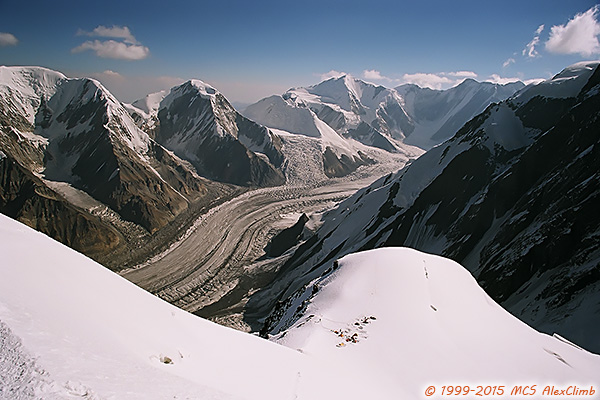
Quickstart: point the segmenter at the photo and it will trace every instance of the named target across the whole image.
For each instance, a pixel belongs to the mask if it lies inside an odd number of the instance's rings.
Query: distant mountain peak
[[[131,105],[148,114],[151,114],[157,112],[161,101],[168,95],[169,91],[167,90],[163,90],[158,92],[152,93],[141,99],[134,101]]]

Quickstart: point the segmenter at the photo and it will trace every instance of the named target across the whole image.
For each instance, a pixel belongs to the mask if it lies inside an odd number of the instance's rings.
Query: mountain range
[[[502,87],[485,83],[468,82],[435,96],[405,94],[406,100],[395,90],[369,84],[348,76],[323,82],[315,87],[292,89],[282,97],[269,98],[247,108],[246,114],[265,124],[261,125],[237,112],[218,90],[201,81],[191,80],[170,90],[151,94],[131,104],[121,103],[97,81],[87,78],[71,79],[58,72],[39,67],[0,67],[0,148],[2,152],[0,206],[1,211],[116,269],[139,262],[155,253],[184,232],[196,214],[249,188],[281,185],[287,182],[305,184],[348,175],[362,165],[371,165],[390,159],[405,162],[422,154],[423,149],[402,143],[408,131],[413,132],[417,119],[432,122],[422,112],[425,97],[449,104],[434,123],[465,118],[494,99],[472,93],[499,91],[506,95],[519,86]],[[261,105],[276,100],[287,104],[282,123],[274,123],[273,114],[260,115]],[[463,86],[472,87],[468,100],[452,101],[459,96],[451,94]],[[409,116],[403,111],[406,105],[415,112]]]
[[[468,79],[452,89],[437,91],[406,84],[393,89],[368,83],[347,75],[263,99],[239,113],[217,89],[196,79],[128,104],[119,102],[98,80],[71,77],[40,67],[0,67],[0,213],[0,366],[0,398],[18,399],[189,398],[239,399],[418,398],[451,385],[489,384],[506,395],[526,381],[542,392],[546,383],[596,393],[598,377],[600,349],[600,177],[600,62],[581,62],[536,85],[479,83]],[[173,306],[200,305],[199,314],[224,317],[239,315],[238,327],[252,330],[255,336],[220,326]],[[155,290],[150,294],[105,267],[146,282]],[[72,249],[101,261],[101,265]]]
[[[435,90],[408,84],[392,89],[366,82],[348,75],[331,78],[311,87],[290,89],[281,96],[271,96],[247,107],[243,113],[255,121],[270,127],[313,136],[320,135],[317,121],[324,122],[341,136],[354,139],[366,145],[380,148],[389,151],[401,151],[406,144],[414,145],[426,150],[450,138],[462,125],[485,109],[489,104],[504,100],[525,86],[521,81],[503,85],[486,82],[477,82],[469,78],[456,86],[446,90]]]
[[[600,135],[600,71],[597,61],[570,66],[551,79],[523,90],[502,102],[489,105],[486,110],[463,126],[451,139],[432,149],[400,171],[385,177],[356,193],[323,216],[323,224],[314,235],[291,250],[288,259],[270,285],[257,293],[247,306],[248,320],[264,321],[263,334],[272,334],[305,316],[297,300],[309,301],[314,280],[329,275],[335,268],[337,259],[348,253],[387,246],[406,246],[451,258],[465,266],[492,297],[516,316],[541,331],[560,334],[594,351],[600,351],[600,214],[598,210],[600,158],[598,154]]]
[[[236,112],[217,91],[197,81],[191,81],[173,89],[165,98],[159,112],[147,115],[121,103],[97,81],[90,79],[70,79],[57,72],[37,67],[0,67],[0,77],[1,179],[0,208],[3,212],[28,224],[87,254],[107,263],[117,253],[126,253],[180,217],[213,203],[216,199],[240,192],[244,187],[278,185],[284,182],[284,175],[277,166],[283,162],[279,141],[268,130],[249,121]]]

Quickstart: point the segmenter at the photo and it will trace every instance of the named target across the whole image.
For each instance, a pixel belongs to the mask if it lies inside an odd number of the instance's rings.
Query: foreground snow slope
[[[310,299],[301,296],[296,302],[305,306],[302,317],[291,328],[276,337],[279,342],[293,348],[301,349],[304,354],[330,361],[343,368],[361,370],[363,383],[376,382],[383,393],[396,393],[401,389],[406,390],[412,398],[423,398],[423,390],[429,385],[436,385],[439,390],[442,385],[502,385],[527,384],[531,385],[562,384],[598,384],[600,376],[600,357],[558,338],[539,333],[505,311],[482,290],[467,270],[451,260],[405,248],[383,248],[349,255],[338,260],[338,269],[313,284],[309,292],[318,292]]]
[[[339,262],[340,268],[323,281],[307,306],[304,318],[277,339],[292,349],[208,322],[167,304],[81,255],[0,214],[0,371],[0,398],[21,399],[37,398],[52,399],[156,399],[177,398],[200,399],[288,399],[373,398],[378,399],[421,398],[426,385],[461,384],[576,384],[581,387],[597,384],[600,358],[554,337],[540,334],[510,316],[481,291],[471,276],[461,266],[445,259],[402,248],[376,250],[345,257]],[[357,343],[343,341],[334,331],[345,330],[351,335],[356,332]]]
[[[83,387],[98,398],[129,399],[204,398],[210,399],[249,398],[281,399],[288,397],[295,380],[300,354],[251,335],[225,328],[182,311],[144,291],[98,264],[11,219],[0,214],[0,277],[0,320],[5,323],[53,380],[53,385],[37,385],[41,397],[48,397],[48,392],[71,393],[72,386]],[[173,361],[165,365],[166,357]]]

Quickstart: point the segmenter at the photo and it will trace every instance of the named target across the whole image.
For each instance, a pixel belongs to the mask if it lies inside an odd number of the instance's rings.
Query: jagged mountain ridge
[[[284,184],[285,179],[280,169],[283,162],[280,139],[266,128],[249,120],[238,113],[221,93],[211,86],[199,80],[191,80],[179,86],[172,88],[169,93],[163,92],[152,94],[127,106],[139,126],[146,129],[156,141],[191,163],[200,174],[210,179],[241,185],[260,186],[268,186]]]
[[[306,88],[294,88],[279,96],[271,96],[247,107],[244,113],[250,118],[267,126],[313,137],[319,135],[313,117],[324,122],[342,137],[354,139],[361,143],[391,152],[400,151],[408,144],[417,146],[426,150],[448,139],[465,123],[492,103],[504,100],[526,85],[520,82],[503,85],[469,79],[448,90],[434,90],[411,85],[403,85],[393,89],[365,82],[346,74]]]
[[[350,252],[385,246],[407,246],[450,257],[466,266],[493,297],[519,318],[545,332],[558,332],[591,350],[598,351],[598,311],[600,307],[600,218],[597,207],[600,190],[598,183],[599,160],[600,74],[597,62],[572,65],[552,79],[522,91],[502,103],[489,106],[486,111],[469,122],[450,140],[431,150],[395,175],[391,175],[358,192],[324,217],[324,223],[315,236],[300,245],[270,286],[248,303],[249,321],[273,309],[264,326],[264,333],[272,331],[288,308],[314,279],[330,272],[335,259]]]
[[[399,86],[395,88],[404,101],[404,107],[412,122],[411,126],[405,133],[404,142],[426,149],[430,149],[434,146],[441,143],[450,138],[468,121],[485,110],[489,104],[500,102],[508,98],[526,86],[521,82],[508,83],[503,85],[486,82],[478,82],[472,79],[467,79],[458,85],[446,90],[436,90],[424,88],[409,84]]]
[[[110,208],[106,211],[124,220],[133,222],[148,232],[155,232],[164,227],[199,200],[213,198],[230,190],[199,177],[193,169],[138,128],[122,105],[97,81],[85,78],[71,79],[59,73],[39,67],[1,67],[0,104],[0,150],[6,155],[2,159],[3,181],[1,210],[13,217],[28,223],[90,255],[103,256],[119,245],[124,245],[127,232],[117,232],[110,216],[103,221],[93,214],[103,204]],[[69,234],[59,234],[70,230],[72,218],[86,222],[80,230],[76,228]],[[71,211],[65,213],[52,214],[60,209]],[[96,244],[92,238],[102,237]]]
[[[247,117],[261,124],[277,130],[285,135],[314,138],[320,142],[324,173],[329,177],[339,177],[349,174],[362,165],[374,163],[377,157],[369,155],[375,150],[395,153],[408,159],[421,154],[423,150],[402,144],[391,136],[398,131],[395,124],[401,124],[389,116],[403,111],[398,106],[398,100],[394,91],[357,80],[349,76],[336,79],[330,79],[312,87],[292,89],[280,96],[273,95],[247,107],[244,112]],[[379,130],[375,129],[372,125],[377,126]]]

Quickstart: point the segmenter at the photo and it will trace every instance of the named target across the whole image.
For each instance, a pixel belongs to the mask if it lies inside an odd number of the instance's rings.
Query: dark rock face
[[[140,132],[130,132],[122,118],[128,118],[121,109],[121,115],[108,110],[120,106],[112,102],[108,95],[93,82],[88,80],[80,81],[76,80],[63,83],[63,89],[75,91],[77,95],[55,116],[50,108],[56,103],[52,98],[44,112],[44,127],[38,128],[36,132],[50,139],[45,155],[46,177],[52,180],[67,181],[113,209],[125,219],[136,223],[153,232],[164,226],[185,209],[193,197],[198,197],[205,189],[198,182],[188,187],[187,192],[191,194],[190,199],[184,197],[160,175],[149,168],[149,163],[161,167],[161,161],[150,155],[158,146]],[[183,181],[192,182],[184,176],[192,174],[181,165],[178,172],[171,168],[172,178],[180,187]],[[146,145],[143,150],[132,148],[136,145]],[[136,143],[133,147],[130,142],[145,140],[147,143]],[[149,160],[142,160],[142,150]]]
[[[283,230],[273,237],[265,249],[265,251],[268,257],[277,257],[281,255],[298,243],[301,239],[305,225],[309,219],[306,214],[302,214],[298,221],[292,226]]]
[[[0,161],[0,212],[13,218],[43,233],[80,252],[84,252],[93,258],[101,254],[111,251],[119,244],[120,237],[117,232],[107,227],[97,218],[73,206],[60,195],[50,189],[38,178],[22,166],[10,156],[5,156]]]
[[[397,150],[395,146],[390,141],[386,136],[382,135],[379,131],[367,123],[361,122],[355,129],[351,129],[346,132],[345,136],[352,138],[362,143],[369,143],[369,145],[391,152],[395,152]]]
[[[2,167],[2,197],[0,211],[37,229],[87,255],[106,262],[106,256],[114,250],[124,254],[127,246],[138,246],[140,237],[161,230],[206,196],[213,199],[226,187],[199,177],[191,166],[151,139],[148,134],[138,129],[122,105],[96,81],[85,79],[69,79],[55,72],[38,68],[16,68],[7,71],[15,84],[7,83],[0,87],[0,147]],[[73,190],[57,192],[54,186],[66,183],[84,193]],[[98,217],[93,211],[99,205],[110,210]],[[130,231],[130,221],[134,224],[134,235]]]
[[[590,64],[583,76],[587,83],[571,97],[552,96],[554,82],[537,91],[547,90],[547,95],[515,97],[488,109],[465,125],[451,140],[429,152],[395,175],[391,175],[358,192],[325,217],[326,221],[315,236],[300,246],[269,287],[248,302],[248,313],[270,313],[265,332],[280,323],[292,298],[307,291],[306,283],[330,270],[333,260],[351,252],[386,246],[406,246],[452,258],[468,268],[492,297],[519,318],[537,329],[551,334],[556,332],[592,351],[600,352],[600,213],[598,206],[600,202],[600,71],[597,64]]]
[[[172,102],[158,112],[159,127],[156,132],[156,141],[175,152],[180,157],[190,162],[195,167],[199,174],[213,180],[247,186],[275,186],[285,183],[283,173],[278,169],[284,160],[281,151],[281,142],[265,128],[238,114],[220,93],[202,94],[189,82],[171,91]],[[259,149],[266,157],[262,158],[251,149]]]
[[[325,174],[330,178],[346,176],[354,171],[359,167],[363,165],[371,164],[375,162],[364,155],[359,153],[362,158],[356,157],[351,158],[345,154],[343,154],[339,157],[334,153],[330,147],[327,147],[323,155],[323,165]]]

